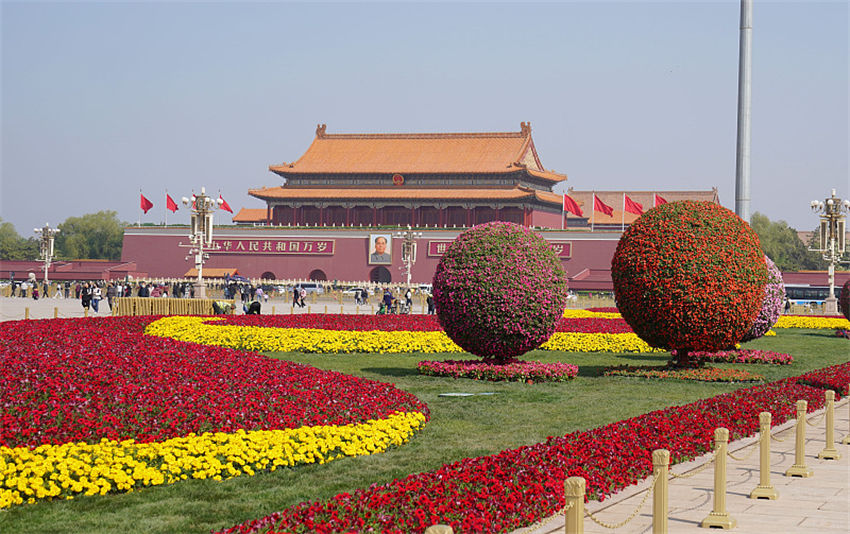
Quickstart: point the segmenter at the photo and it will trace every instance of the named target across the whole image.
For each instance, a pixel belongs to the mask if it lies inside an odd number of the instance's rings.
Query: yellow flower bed
[[[566,309],[563,314],[563,317],[568,318],[593,318],[616,319],[622,318],[621,314],[617,312],[596,312],[580,309]]]
[[[407,442],[412,434],[426,423],[424,414],[416,412],[396,412],[385,419],[341,426],[327,425],[282,430],[248,431],[241,430],[234,433],[217,433],[191,434],[157,443],[137,443],[133,440],[117,441],[104,439],[96,444],[74,443],[40,446],[35,449],[0,447],[0,509],[16,504],[33,503],[41,499],[63,498],[72,499],[76,495],[93,495],[111,492],[130,492],[139,487],[166,484],[190,478],[223,480],[244,474],[251,475],[258,471],[316,463],[322,464],[344,456],[359,456],[382,452],[392,445],[400,445]]]
[[[145,330],[146,334],[172,338],[177,340],[244,350],[266,352],[348,353],[456,353],[464,351],[441,331],[344,331],[313,329],[256,327],[206,324],[210,318],[173,316],[161,319],[150,324]],[[656,352],[634,333],[579,333],[557,332],[540,348],[547,350],[570,352]]]
[[[591,333],[555,332],[549,340],[540,347],[544,350],[571,352],[667,352],[664,350],[651,347],[634,333]]]
[[[850,329],[850,321],[844,318],[807,316],[796,316],[782,315],[774,326],[774,328],[795,328],[818,329],[837,329],[839,328]]]

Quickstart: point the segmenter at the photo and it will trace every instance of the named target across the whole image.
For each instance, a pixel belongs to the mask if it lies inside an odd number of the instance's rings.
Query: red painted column
[[[272,224],[272,218],[271,214],[272,212],[270,204],[267,204],[267,208],[266,223],[268,224]]]
[[[351,226],[350,216],[351,212],[351,208],[347,206],[346,211],[346,226]]]
[[[444,212],[445,208],[443,207],[438,207],[438,226],[443,227],[445,227],[445,216]]]
[[[299,218],[300,212],[299,214],[300,208],[294,205],[293,210],[293,220],[292,224],[295,226],[299,226]]]
[[[472,208],[468,207],[467,206],[466,213],[466,226],[471,228],[472,224]]]
[[[378,226],[378,216],[377,207],[373,207],[373,226]]]

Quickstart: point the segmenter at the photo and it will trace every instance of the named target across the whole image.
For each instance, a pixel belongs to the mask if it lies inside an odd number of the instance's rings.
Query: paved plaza
[[[51,298],[35,300],[31,298],[7,297],[0,297],[0,321],[21,320],[27,317],[34,319],[43,319],[56,317],[63,318],[79,318],[84,317],[84,310],[79,299],[57,299]],[[346,295],[341,306],[337,300],[327,296],[321,296],[314,302],[308,296],[306,308],[291,307],[291,299],[272,298],[262,305],[262,315],[274,314],[335,313],[356,314],[374,314],[378,308],[378,298],[373,296],[370,300],[370,304],[363,306],[354,305],[353,298]],[[107,301],[103,299],[100,303],[98,314],[89,309],[89,316],[107,316],[111,314]],[[426,309],[417,295],[414,299],[413,314],[425,313]],[[243,314],[240,306],[236,313]]]
[[[835,404],[836,448],[842,456],[837,460],[821,460],[816,456],[825,447],[825,409],[808,414],[809,422],[818,424],[806,428],[805,464],[814,472],[810,478],[786,477],[784,473],[794,462],[795,419],[773,429],[773,435],[783,441],[771,441],[771,483],[780,495],[777,500],[750,499],[749,494],[759,481],[759,457],[757,437],[730,443],[729,450],[743,461],[727,458],[727,489],[726,506],[728,514],[737,521],[737,527],[728,531],[741,534],[847,534],[850,530],[850,447],[839,442],[850,431],[850,404],[846,398]],[[709,466],[688,478],[672,478],[669,484],[669,510],[668,531],[672,534],[704,534],[710,530],[699,525],[713,509],[714,467]],[[603,502],[590,501],[585,509],[604,523],[617,524],[629,517],[645,497],[651,478],[625,489]],[[619,534],[647,534],[652,532],[652,498],[651,494],[636,516],[624,526],[612,530],[601,526],[586,517],[584,521],[584,534],[599,534],[615,532]],[[519,529],[515,534],[564,534],[564,517],[555,517],[538,529]],[[711,453],[689,462],[672,467],[670,472],[686,475],[697,470],[710,459]]]

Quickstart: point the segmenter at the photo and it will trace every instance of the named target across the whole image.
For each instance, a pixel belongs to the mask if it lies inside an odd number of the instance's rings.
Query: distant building
[[[584,213],[580,218],[563,210],[564,195],[553,193],[553,187],[566,181],[567,176],[543,167],[532,138],[530,124],[523,122],[518,132],[397,134],[328,134],[324,124],[318,126],[314,140],[305,153],[292,162],[269,166],[269,170],[284,180],[283,185],[248,190],[249,195],[266,203],[265,209],[244,208],[231,218],[235,226],[214,229],[218,250],[211,251],[205,272],[237,272],[249,278],[400,282],[403,278],[400,242],[393,234],[409,225],[421,232],[412,279],[418,283],[430,282],[443,251],[465,228],[499,219],[536,228],[553,245],[577,288],[610,289],[610,261],[622,230],[638,216],[623,212],[625,197],[649,210],[657,196],[669,202],[685,199],[719,202],[716,191],[568,191]],[[185,277],[191,268],[178,244],[187,242],[185,227],[132,227],[125,230],[122,259],[137,262],[139,269],[160,277]],[[593,194],[614,210],[610,216],[593,209]],[[386,238],[386,250],[376,262],[375,242]]]

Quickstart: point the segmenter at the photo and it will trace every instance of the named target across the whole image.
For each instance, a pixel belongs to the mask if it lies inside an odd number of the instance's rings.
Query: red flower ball
[[[507,360],[539,347],[552,335],[565,308],[568,287],[565,273],[553,249],[541,236],[526,227],[506,222],[492,222],[474,227],[458,236],[448,248],[438,264],[433,280],[434,296],[439,322],[449,337],[463,349],[480,357]]]
[[[850,320],[850,278],[843,285],[841,291],[841,295],[839,299],[839,308],[840,312],[844,315],[844,317]]]
[[[762,305],[768,273],[758,237],[748,224],[726,208],[710,202],[681,201],[664,204],[647,212],[623,234],[612,260],[612,276],[616,301],[623,318],[642,339],[652,346],[685,352],[694,351],[713,351],[732,347],[747,333]]]

